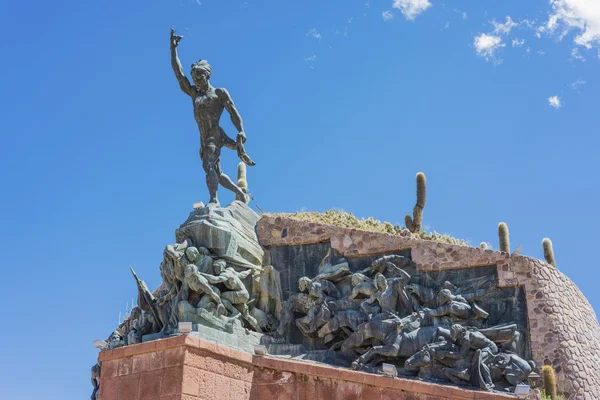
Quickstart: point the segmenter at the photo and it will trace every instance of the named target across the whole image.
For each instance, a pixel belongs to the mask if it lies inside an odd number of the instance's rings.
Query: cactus
[[[542,242],[543,247],[544,257],[547,263],[550,264],[556,268],[556,264],[551,240],[548,238],[544,238]]]
[[[238,164],[238,172],[237,185],[245,194],[246,192],[247,203],[249,200],[248,189],[248,185],[246,177],[246,165],[243,161]],[[239,197],[241,196],[236,196],[237,201],[238,200],[243,200]]]
[[[557,400],[557,394],[556,381],[555,372],[552,366],[548,365],[543,366],[541,371],[542,373],[544,387],[546,395],[550,397],[551,400]]]
[[[488,244],[485,242],[481,242],[479,247],[484,250],[487,250],[488,248]]]
[[[417,190],[417,202],[413,210],[413,219],[408,215],[405,216],[405,224],[409,231],[413,233],[420,233],[422,226],[422,213],[425,206],[426,200],[426,179],[425,175],[421,172],[416,174]]]
[[[242,189],[247,190],[248,188],[248,184],[246,178],[246,165],[243,161],[238,164],[238,171],[237,186],[241,188]]]
[[[500,245],[500,251],[505,252],[510,252],[509,230],[507,224],[503,222],[501,222],[498,226],[498,233]]]

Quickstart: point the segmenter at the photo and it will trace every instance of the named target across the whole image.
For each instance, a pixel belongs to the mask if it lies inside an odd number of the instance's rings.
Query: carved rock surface
[[[205,247],[218,256],[224,259],[231,265],[242,268],[256,268],[262,265],[264,253],[259,243],[255,230],[259,217],[249,206],[239,201],[235,201],[223,208],[211,206],[198,208],[191,212],[188,218],[176,231],[176,239],[179,244],[187,238],[191,240],[192,244],[197,247]]]

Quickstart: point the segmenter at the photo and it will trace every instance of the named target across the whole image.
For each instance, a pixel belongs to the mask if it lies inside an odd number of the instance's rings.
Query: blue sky
[[[79,399],[90,394],[89,370],[97,354],[91,341],[108,336],[136,292],[127,266],[132,265],[149,286],[157,286],[163,246],[174,241],[174,231],[186,218],[193,202],[208,199],[198,153],[198,136],[189,99],[180,92],[169,63],[168,37],[171,26],[185,37],[178,48],[187,74],[190,64],[203,57],[213,65],[212,85],[228,88],[244,119],[248,151],[258,164],[248,170],[248,181],[257,205],[270,212],[339,209],[399,224],[415,204],[415,172],[422,171],[428,176],[428,199],[423,222],[429,229],[497,247],[497,223],[508,222],[513,249],[522,244],[524,254],[542,258],[541,239],[547,236],[553,240],[558,267],[580,287],[597,312],[600,308],[596,254],[600,196],[598,172],[600,4],[594,0],[467,1],[405,0],[308,0],[304,2],[215,0],[106,1],[3,2],[0,11],[1,80],[0,219],[5,327],[0,334],[0,399]],[[223,171],[235,176],[236,154],[226,151],[222,158]],[[230,135],[236,133],[225,116],[223,126]],[[223,204],[233,197],[221,190]]]

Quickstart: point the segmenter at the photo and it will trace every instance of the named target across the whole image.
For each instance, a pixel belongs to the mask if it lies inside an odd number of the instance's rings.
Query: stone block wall
[[[412,380],[387,377],[310,363],[272,357],[260,357],[190,336],[179,336],[113,350],[101,351],[99,359],[102,363],[102,371],[99,396],[100,400],[312,400],[320,399],[341,400],[501,400],[515,399],[512,395],[508,395],[469,390]]]
[[[332,248],[347,258],[362,257],[408,251],[419,269],[423,271],[435,271],[496,265],[500,287],[522,286],[525,290],[532,359],[539,365],[552,364],[556,370],[559,389],[567,399],[600,400],[600,327],[594,311],[585,297],[573,282],[557,269],[542,261],[528,257],[490,250],[445,244],[413,238],[409,236],[399,236],[339,227],[295,220],[284,216],[264,215],[256,226],[260,243],[268,249],[279,246],[290,246],[328,242]]]

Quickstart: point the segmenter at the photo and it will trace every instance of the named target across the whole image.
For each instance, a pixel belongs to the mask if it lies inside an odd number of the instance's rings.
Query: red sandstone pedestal
[[[179,336],[102,352],[99,357],[102,367],[99,400],[194,400],[198,399],[217,400],[306,400],[327,399],[352,400],[356,399],[375,400],[489,400],[514,399],[514,396],[469,390],[406,379],[392,378],[322,365],[267,356],[261,357],[190,336]]]

